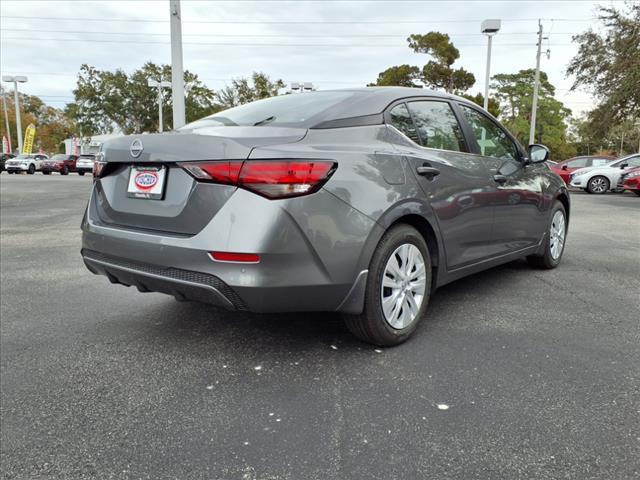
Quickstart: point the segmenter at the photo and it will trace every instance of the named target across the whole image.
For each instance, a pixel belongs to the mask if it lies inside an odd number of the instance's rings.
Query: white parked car
[[[572,173],[569,180],[569,186],[583,189],[589,193],[596,194],[602,194],[612,189],[616,188],[622,174],[628,169],[640,166],[640,154],[632,154],[612,162],[604,166],[579,169]]]
[[[88,172],[88,173],[92,173],[95,159],[95,154],[83,154],[78,157],[76,163],[76,171],[79,175],[83,175]]]
[[[33,174],[37,171],[41,171],[43,162],[49,158],[46,154],[21,154],[5,162],[6,169],[8,173],[25,172],[29,174]]]

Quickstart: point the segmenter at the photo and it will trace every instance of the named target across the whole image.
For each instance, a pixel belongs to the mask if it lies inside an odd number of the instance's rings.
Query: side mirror
[[[563,170],[567,170],[568,168],[569,167],[565,164],[566,165],[562,165],[561,169]]]
[[[528,148],[528,163],[532,163],[532,164],[545,162],[549,157],[550,153],[549,149],[545,146],[540,144],[531,144]],[[563,169],[566,169],[566,166],[563,166]]]
[[[628,163],[623,163],[620,165],[620,169],[623,169],[628,167]]]

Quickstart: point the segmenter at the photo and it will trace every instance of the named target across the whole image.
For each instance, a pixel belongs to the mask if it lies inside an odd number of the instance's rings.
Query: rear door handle
[[[503,184],[506,183],[507,179],[508,178],[504,175],[500,174],[497,174],[493,176],[494,181],[499,184]]]
[[[421,167],[417,167],[417,171],[418,175],[424,176],[432,178],[440,174],[440,170],[436,168],[428,166],[419,166]]]

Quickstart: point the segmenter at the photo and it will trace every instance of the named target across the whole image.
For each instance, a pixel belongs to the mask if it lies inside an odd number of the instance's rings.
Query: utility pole
[[[488,111],[489,94],[490,72],[492,42],[493,35],[497,34],[501,27],[501,20],[497,19],[487,19],[482,22],[481,27],[481,33],[487,35],[488,41],[487,54],[484,99],[483,108]]]
[[[3,89],[2,96],[3,106],[6,125],[7,136],[9,151],[8,153],[12,153],[11,142],[11,135],[8,117],[7,105],[6,100],[6,95],[7,93],[5,89]]]
[[[163,101],[162,88],[166,87],[170,87],[172,86],[171,82],[165,81],[157,81],[149,78],[148,82],[148,86],[158,89],[158,94],[159,116],[159,125],[158,130],[161,134],[163,131]]]
[[[538,34],[537,52],[536,61],[536,66],[534,86],[533,99],[531,117],[530,133],[529,138],[529,145],[534,143],[536,120],[536,114],[539,88],[540,72],[540,65],[542,41],[542,37],[543,29],[542,25],[541,20],[538,20],[539,27]]]
[[[186,124],[185,115],[185,98],[184,83],[183,62],[182,39],[181,19],[180,0],[170,0],[170,19],[171,41],[172,79],[173,117],[173,130],[181,127]]]

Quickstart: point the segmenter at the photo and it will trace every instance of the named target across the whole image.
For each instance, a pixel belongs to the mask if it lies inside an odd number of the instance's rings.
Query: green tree
[[[421,85],[415,83],[420,79],[420,70],[418,67],[405,64],[403,65],[391,67],[380,73],[376,82],[368,85],[369,86],[399,86],[417,88],[421,88]]]
[[[451,67],[455,61],[460,58],[459,50],[453,45],[448,35],[438,32],[430,32],[424,35],[418,34],[411,34],[408,39],[409,45],[415,52],[429,55],[433,58],[423,66],[421,79],[425,85],[436,88],[441,88],[450,93],[458,93],[463,92],[472,87],[475,82],[475,76],[462,68],[455,69]]]
[[[216,98],[221,108],[230,108],[257,100],[270,97],[277,95],[279,90],[285,87],[285,83],[280,79],[273,81],[265,74],[261,72],[253,72],[250,79],[246,78],[234,79],[230,86],[226,86],[216,93]]]
[[[493,77],[492,87],[501,106],[500,111],[501,122],[525,145],[528,143],[535,73],[533,69],[519,71],[514,74],[498,74]],[[572,112],[561,102],[554,98],[555,88],[548,80],[546,73],[541,71],[536,127],[534,138],[536,142],[545,144],[550,148],[552,159],[564,159],[574,155],[576,151],[575,146],[569,141],[568,132],[568,122]]]
[[[640,2],[627,2],[623,8],[598,6],[598,18],[602,25],[599,31],[590,30],[572,38],[579,46],[578,53],[570,62],[567,69],[567,76],[574,75],[576,77],[572,88],[586,87],[598,100],[602,118],[607,113],[608,121],[623,121],[633,117],[640,118]]]
[[[148,80],[167,81],[171,80],[171,67],[167,65],[157,65],[149,61],[129,76],[122,70],[104,71],[85,64],[81,66],[76,88],[73,92],[75,96],[75,103],[67,106],[67,114],[75,119],[83,136],[101,133],[107,133],[119,130],[126,134],[158,131],[158,90],[148,86]],[[185,100],[186,120],[191,121],[217,111],[215,100],[215,93],[204,85],[195,74],[185,70],[184,76],[186,95]],[[172,117],[172,106],[171,89],[163,88],[161,92],[163,99],[163,114],[165,127],[169,124]]]
[[[494,97],[489,96],[488,110],[494,117],[498,117],[500,114],[500,104],[498,100]],[[484,106],[484,95],[481,93],[477,93],[476,95],[466,94],[461,94],[462,97],[467,99],[475,103],[480,106]]]

